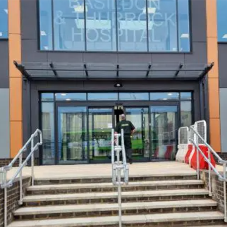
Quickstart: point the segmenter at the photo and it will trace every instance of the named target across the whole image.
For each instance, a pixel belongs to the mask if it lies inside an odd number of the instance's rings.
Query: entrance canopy
[[[80,63],[46,62],[27,62],[19,63],[15,61],[14,63],[18,70],[29,80],[64,80],[87,79],[143,79],[158,80],[162,79],[175,80],[198,80],[204,77],[213,67],[214,63],[209,64],[197,63],[190,64],[174,63],[165,63],[161,62],[157,63],[123,64],[99,63]]]

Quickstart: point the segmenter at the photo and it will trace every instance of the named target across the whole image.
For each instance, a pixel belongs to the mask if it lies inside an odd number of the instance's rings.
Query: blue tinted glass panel
[[[0,39],[3,38],[1,39],[5,38],[8,38],[8,0],[0,0]]]
[[[82,100],[86,100],[86,93],[56,93],[55,96],[57,101],[71,101],[76,100],[80,101]]]
[[[179,98],[179,93],[173,92],[167,92],[169,93],[165,92],[167,93],[150,93],[150,100],[157,100],[155,101],[161,100],[165,100],[163,101],[168,100],[178,100]]]
[[[186,100],[191,100],[192,98],[192,93],[190,92],[182,92],[181,95],[181,99]]]
[[[177,112],[177,106],[154,106],[150,107],[151,112],[154,113],[160,113],[173,112]]]
[[[92,101],[99,100],[118,100],[118,94],[116,93],[88,93],[88,100],[94,100]]]
[[[178,0],[178,20],[179,44],[179,51],[182,52],[189,52],[190,50],[190,38],[189,19],[189,1],[187,0]]]
[[[87,0],[86,3],[86,32],[87,50],[95,51],[99,50],[106,51],[115,51],[116,49],[116,18],[115,5],[115,1],[111,0],[95,0],[91,1]]]
[[[149,100],[149,94],[147,93],[119,93],[119,100]]]
[[[151,0],[152,1],[148,1],[148,15],[149,45],[149,51],[167,52],[169,51],[174,52],[178,51],[177,36],[177,31],[176,8],[176,0],[161,0],[157,1]]]
[[[52,93],[42,93],[41,96],[41,100],[44,101],[54,101],[54,94]]]
[[[146,6],[146,1],[144,0],[117,0],[117,10],[118,32],[118,43],[119,41],[118,47],[119,51],[147,51],[147,39]]]
[[[85,44],[84,40],[85,34],[85,23],[84,16],[85,12],[84,1],[82,0],[68,0],[70,1],[62,0],[54,0],[54,36],[54,42],[55,50],[85,50]]]
[[[40,0],[39,3],[40,29],[40,49],[43,50],[53,50],[52,35],[52,5],[51,0]]]
[[[227,42],[227,25],[226,27],[227,21],[227,12],[226,14],[227,6],[227,1],[225,0],[217,0],[217,14],[218,30],[218,41],[221,42]]]
[[[54,103],[52,102],[44,102],[41,107],[42,109],[42,116],[41,114],[42,122],[42,131],[43,135],[42,158],[43,164],[47,165],[50,164],[54,164],[55,162],[55,137],[54,110]]]
[[[192,103],[189,101],[185,101],[181,102],[181,126],[183,127],[187,126],[188,128],[191,124],[192,126]]]

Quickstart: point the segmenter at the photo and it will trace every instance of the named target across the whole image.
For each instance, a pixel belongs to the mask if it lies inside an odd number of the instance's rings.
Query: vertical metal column
[[[226,163],[223,163],[223,176],[224,180],[223,183],[224,197],[224,221],[227,222],[227,203],[226,199],[227,201],[226,190]]]

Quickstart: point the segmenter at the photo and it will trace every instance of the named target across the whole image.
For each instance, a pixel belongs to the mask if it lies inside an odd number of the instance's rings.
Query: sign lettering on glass
[[[62,28],[60,29],[71,34],[71,42],[84,42],[84,30],[85,28],[84,15],[86,11],[86,38],[88,42],[104,42],[109,43],[114,42],[116,34],[116,25],[118,28],[118,33],[119,41],[125,43],[123,42],[147,43],[147,21],[148,19],[149,43],[162,43],[166,42],[167,38],[171,39],[176,32],[176,6],[174,0],[167,1],[157,0],[148,0],[148,7],[146,8],[146,0],[86,0],[85,6],[83,0],[68,0],[68,8],[62,5],[62,10],[57,10],[55,13],[54,23]],[[115,1],[117,1],[117,16],[115,10]],[[68,37],[66,41],[70,41]]]

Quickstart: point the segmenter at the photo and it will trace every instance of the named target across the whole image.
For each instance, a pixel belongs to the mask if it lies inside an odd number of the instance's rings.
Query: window
[[[118,100],[118,94],[116,93],[88,93],[88,100],[96,101],[99,100]]]
[[[150,100],[158,101],[158,100],[162,101],[161,100],[165,101],[170,100],[178,100],[179,98],[179,93],[173,92],[167,92],[169,93],[161,92],[160,93],[158,92],[156,93],[150,93]]]
[[[181,52],[186,52],[190,51],[190,38],[189,19],[189,2],[184,0],[177,0],[178,2],[178,38],[179,36],[178,50]]]
[[[51,0],[41,0],[39,1],[39,5],[40,27],[40,49],[43,50],[51,50],[53,49],[52,36],[52,7]]]
[[[189,11],[189,0],[67,0],[39,0],[40,28],[40,49],[45,50],[89,51],[124,51],[128,52],[132,51],[137,52],[190,52]]]
[[[0,39],[3,39],[8,38],[8,0],[0,0]]]
[[[42,122],[43,142],[43,146],[42,150],[43,156],[43,164],[54,164],[55,158],[55,143],[54,124],[54,102],[43,102],[41,106],[42,111],[41,120],[42,118]]]
[[[183,127],[187,126],[189,127],[192,123],[192,103],[189,101],[181,101],[181,126]]]
[[[118,32],[118,50],[121,51],[147,51],[147,19],[146,0],[127,0],[129,1],[121,0],[117,0],[117,10]]]
[[[119,93],[119,100],[149,100],[149,94],[147,93],[133,93],[135,92],[131,93],[127,92],[128,93]]]
[[[149,50],[152,51],[171,51],[175,52],[178,51],[177,44],[177,34],[176,7],[176,0],[162,0],[160,1],[148,1],[148,15],[149,21],[148,19],[149,41]]]
[[[87,50],[90,51],[116,51],[116,14],[115,1],[111,0],[101,0],[97,1],[93,0],[94,1],[86,1],[86,38]]]
[[[217,15],[218,31],[218,41],[221,42],[227,42],[227,25],[226,27],[227,20],[227,16],[226,12],[227,6],[227,1],[225,0],[217,0]]]
[[[57,101],[79,101],[86,100],[86,93],[56,93],[55,96]]]

